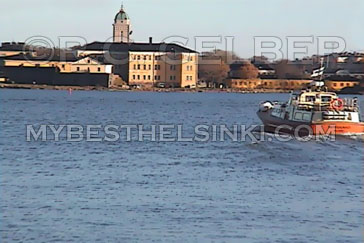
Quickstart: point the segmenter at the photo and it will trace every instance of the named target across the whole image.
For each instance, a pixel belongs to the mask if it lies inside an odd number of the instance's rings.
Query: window
[[[305,99],[306,102],[315,102],[316,99],[315,96],[306,96]]]
[[[296,112],[294,118],[296,120],[302,120],[302,113],[300,112]]]
[[[146,75],[143,75],[143,80],[146,80]]]
[[[322,102],[330,102],[331,100],[331,96],[322,96],[321,98]]]
[[[140,60],[140,55],[138,55],[137,58],[137,60]]]
[[[151,65],[149,64],[148,68],[149,66],[149,70],[151,70]]]
[[[155,56],[155,60],[161,60],[161,56]]]
[[[101,68],[99,66],[98,68],[98,72],[101,72]]]
[[[175,65],[171,65],[170,68],[170,70],[176,70],[176,66]]]
[[[336,87],[337,87],[337,83],[334,83],[333,86]]]
[[[140,75],[137,75],[137,79],[140,80]]]
[[[311,115],[306,113],[304,113],[302,119],[302,120],[309,121],[311,120]]]
[[[147,60],[147,56],[144,55],[144,58],[142,59]]]
[[[88,59],[87,62],[88,63],[92,62]]]
[[[77,71],[80,71],[80,67],[77,67]]]
[[[136,68],[136,64],[134,64],[134,71]]]
[[[151,56],[149,54],[149,60],[151,60]]]
[[[147,66],[145,65],[144,65],[144,69],[145,71]]]
[[[138,70],[140,70],[140,64],[138,64],[137,67]]]
[[[151,76],[149,74],[148,76],[148,80],[151,80]]]
[[[135,80],[136,76],[134,74],[133,76],[133,80]]]
[[[65,66],[66,65],[62,64],[62,68],[65,68]]]

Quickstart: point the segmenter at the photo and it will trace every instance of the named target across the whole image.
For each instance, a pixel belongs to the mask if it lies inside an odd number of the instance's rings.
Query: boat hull
[[[264,131],[271,133],[278,133],[295,134],[299,136],[307,136],[312,134],[311,123],[298,122],[284,119],[276,117],[271,115],[272,111],[273,110],[270,110],[266,111],[258,111],[257,114],[260,119],[263,123],[264,127]]]
[[[263,122],[265,131],[273,133],[286,133],[293,134],[301,136],[316,135],[359,135],[364,134],[364,122],[333,121],[325,121],[312,123],[310,122],[297,122],[276,117],[271,115],[271,110],[266,111],[258,111],[257,114],[261,121]]]

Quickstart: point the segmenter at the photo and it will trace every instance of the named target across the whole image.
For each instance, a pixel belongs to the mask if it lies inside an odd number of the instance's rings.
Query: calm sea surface
[[[64,140],[57,142],[26,142],[25,124],[103,124],[183,124],[187,134],[198,124],[260,124],[255,112],[260,101],[272,99],[285,101],[288,94],[169,93],[159,93],[75,91],[70,96],[67,91],[23,90],[0,90],[1,133],[0,192],[0,230],[1,242],[161,242],[363,242],[363,140],[352,138],[341,138],[334,142],[324,140],[305,142],[294,140],[290,142],[268,141],[256,143],[248,142],[154,142],[68,142]]]

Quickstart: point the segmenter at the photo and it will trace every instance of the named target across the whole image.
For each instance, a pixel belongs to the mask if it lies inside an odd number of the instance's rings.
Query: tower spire
[[[124,8],[124,5],[122,1],[121,3],[121,10],[125,9]]]

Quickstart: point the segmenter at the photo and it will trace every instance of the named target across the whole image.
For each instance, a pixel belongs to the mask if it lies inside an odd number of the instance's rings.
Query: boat
[[[314,81],[309,87],[300,91],[291,93],[288,102],[265,101],[260,104],[257,114],[264,125],[264,130],[268,132],[281,133],[288,133],[300,136],[319,135],[364,135],[364,124],[361,119],[360,109],[357,98],[341,98],[334,92],[328,92],[327,87],[321,82]]]

